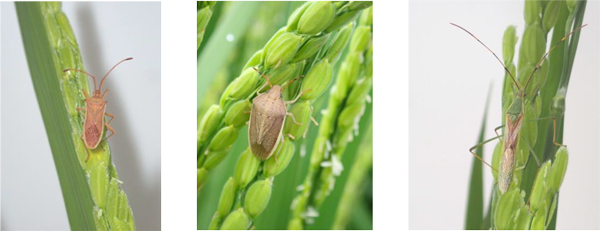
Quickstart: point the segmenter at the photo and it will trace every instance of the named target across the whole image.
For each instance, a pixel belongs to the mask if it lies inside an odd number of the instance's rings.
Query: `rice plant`
[[[336,178],[344,168],[340,161],[345,150],[347,143],[353,139],[353,134],[366,106],[366,96],[372,87],[372,8],[368,8],[362,15],[350,43],[350,48],[342,65],[336,82],[330,94],[328,106],[321,121],[318,136],[312,151],[309,172],[301,188],[301,193],[295,198],[292,206],[293,216],[288,225],[288,229],[300,229],[313,222],[313,218],[319,215],[316,212],[330,193],[335,183]]]
[[[111,151],[107,142],[102,142],[98,148],[91,150],[86,148],[81,137],[84,118],[76,108],[85,108],[85,91],[89,93],[88,76],[79,72],[64,73],[65,69],[84,69],[77,42],[67,16],[61,10],[62,6],[61,2],[17,2],[16,8],[31,76],[56,166],[71,228],[75,230],[136,230],[132,212],[127,197],[121,187],[122,182],[118,178],[116,170],[112,162]]]
[[[199,1],[201,2],[197,2],[197,49],[199,49],[203,39],[207,24],[210,19],[212,15],[212,8],[216,2],[212,1]]]
[[[210,21],[207,27],[215,30],[205,33],[206,44],[199,50],[198,67],[198,150],[197,155],[198,229],[283,229],[294,215],[289,209],[297,187],[302,181],[301,176],[313,176],[308,169],[310,162],[317,154],[313,151],[310,158],[303,158],[315,145],[317,132],[311,123],[324,125],[319,113],[328,100],[351,107],[346,113],[332,112],[325,125],[333,140],[336,136],[347,143],[352,136],[361,141],[365,127],[370,127],[362,117],[370,117],[372,107],[366,103],[367,94],[371,91],[372,61],[371,23],[372,17],[371,2],[275,2],[271,3],[251,2],[216,3],[213,10],[221,16]],[[271,85],[289,85],[281,96],[286,100],[299,99],[287,107],[294,119],[287,118],[282,129],[283,136],[272,157],[262,161],[254,156],[249,147],[246,126],[255,96],[269,89],[268,78]],[[351,166],[357,151],[355,142],[350,142],[346,149],[339,150],[338,165]],[[347,169],[339,178],[340,185],[332,188],[336,194],[328,200],[336,210],[347,177]],[[328,229],[333,226],[335,212],[316,218],[312,228]],[[258,20],[246,29],[239,26],[254,17]],[[337,60],[355,60],[352,66],[346,61],[340,65]],[[217,49],[213,47],[221,47],[219,54],[207,53]],[[364,180],[364,173],[357,176],[355,181]],[[365,229],[373,228],[370,224],[359,224]],[[332,163],[330,155],[321,161]],[[344,132],[332,132],[342,126]],[[256,33],[256,29],[267,33]],[[211,84],[206,81],[215,79]],[[336,223],[343,226],[345,222]]]
[[[560,187],[567,169],[568,157],[567,147],[562,143],[566,93],[580,34],[585,32],[585,28],[580,31],[587,1],[525,1],[525,28],[521,41],[518,64],[514,65],[515,47],[518,39],[515,27],[509,26],[505,31],[503,42],[503,61],[506,66],[502,103],[503,107],[503,135],[508,133],[513,123],[510,114],[514,109],[514,101],[523,98],[522,111],[523,121],[514,149],[514,158],[508,172],[502,170],[508,164],[506,142],[511,142],[509,136],[497,135],[500,139],[494,151],[491,167],[495,181],[488,211],[484,213],[483,206],[482,163],[476,159],[473,164],[465,229],[555,229]],[[545,57],[547,44],[554,50]],[[488,139],[481,144],[494,140]],[[482,150],[476,151],[481,156]],[[480,148],[480,144],[473,148]]]

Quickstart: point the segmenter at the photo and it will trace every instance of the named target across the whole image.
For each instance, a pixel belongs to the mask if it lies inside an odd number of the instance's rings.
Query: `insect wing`
[[[522,122],[523,114],[522,114],[517,117],[515,121],[512,121],[510,115],[506,115],[507,126],[507,130],[505,134],[504,140],[504,144],[503,153],[500,162],[500,169],[498,175],[498,185],[501,193],[505,193],[509,189],[512,179],[512,174],[514,169],[515,163],[515,152],[517,145]]]
[[[511,147],[507,148],[509,149],[505,149],[501,158],[500,165],[500,170],[498,174],[498,186],[501,192],[502,193],[503,193],[507,192],[510,186],[512,179],[512,175],[515,164],[515,159],[514,157],[515,149]]]
[[[277,101],[269,100],[260,101],[265,98],[259,98],[267,95],[261,95],[253,100],[249,129],[249,141],[252,152],[258,158],[262,160],[268,159],[272,154],[279,140],[286,114],[285,105],[280,99],[281,105]]]
[[[105,105],[103,104],[98,105],[93,103],[88,103],[86,110],[86,117],[83,129],[83,135],[86,146],[91,149],[95,149],[99,144],[103,137],[104,133],[104,113]]]

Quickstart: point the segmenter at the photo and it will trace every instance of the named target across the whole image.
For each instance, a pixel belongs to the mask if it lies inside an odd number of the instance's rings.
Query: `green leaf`
[[[59,81],[62,76],[62,72],[56,68],[58,65],[53,57],[48,32],[45,28],[41,2],[31,3],[17,2],[16,8],[29,68],[34,88],[45,126],[59,178],[71,230],[95,230],[96,226],[93,217],[93,206],[92,195],[86,179],[85,173],[81,167],[78,159],[75,145],[71,136],[72,129],[69,120],[69,116],[63,98]]]
[[[483,222],[484,209],[483,208],[484,204],[483,197],[483,173],[482,168],[483,163],[475,157],[473,157],[473,162],[471,172],[471,176],[469,189],[465,227],[466,230],[476,230],[481,229]],[[481,143],[484,142],[484,137],[486,128],[487,116],[492,89],[491,84],[489,89],[481,127],[477,143]],[[475,151],[476,154],[483,158],[483,146],[479,146]]]

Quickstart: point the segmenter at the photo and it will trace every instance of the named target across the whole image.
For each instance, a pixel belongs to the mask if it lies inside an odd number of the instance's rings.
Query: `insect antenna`
[[[304,75],[301,75],[293,79],[288,81],[281,89],[282,93],[283,92],[285,88],[293,82],[299,79],[300,78],[304,77]]]
[[[254,66],[253,69],[257,72],[263,77],[264,77],[271,88],[273,87],[268,76],[265,75],[256,68]]]
[[[120,64],[123,62],[128,61],[134,59],[131,57],[124,59],[119,62],[112,67],[102,79],[100,84],[100,88],[97,89],[100,90],[101,90],[106,77],[111,73],[113,69],[114,69]]]
[[[559,45],[563,42],[571,35],[576,32],[580,30],[584,27],[588,25],[586,24],[583,25],[575,29],[562,38],[559,42],[552,47],[550,48],[548,52],[544,54],[540,60],[536,65],[527,82],[524,89],[526,90],[530,81],[537,70],[539,70],[539,69],[542,64],[544,60],[549,54],[551,52]]]
[[[70,69],[64,69],[63,72],[74,71],[78,72],[83,73],[93,78],[94,82],[94,90],[96,90],[97,83],[96,78],[96,77],[90,74],[89,73],[82,70],[77,69],[73,69],[69,68]]]
[[[470,35],[474,38],[481,44],[490,52],[494,55],[494,56],[500,63],[504,68],[505,70],[509,75],[516,86],[518,91],[520,88],[516,80],[512,74],[509,70],[505,65],[493,51],[481,41],[473,34],[464,28],[456,24],[452,23],[449,23],[452,25],[457,27],[461,29]]]

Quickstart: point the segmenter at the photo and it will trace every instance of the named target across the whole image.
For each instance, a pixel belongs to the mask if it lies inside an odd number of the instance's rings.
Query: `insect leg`
[[[85,119],[85,116],[81,113],[87,109],[85,108],[77,108],[76,109],[79,113],[81,117],[82,115]]]
[[[109,117],[111,117],[111,119],[106,123],[108,124],[112,123],[111,122],[115,117],[113,114],[105,112],[105,115]]]
[[[265,75],[256,68],[254,67],[252,67],[253,69],[266,79],[266,80],[270,87],[271,86],[272,88],[272,83],[271,85],[270,80],[268,76],[266,75]],[[264,88],[264,84],[263,87],[262,86],[258,91],[259,93],[261,89],[262,91],[262,88]]]
[[[503,125],[496,127],[494,130],[495,134],[498,136],[500,136],[500,135],[497,131],[502,128],[506,126],[504,125]]]
[[[566,148],[566,145],[563,145],[557,142],[556,141],[556,119],[555,117],[551,117],[551,118],[553,121],[553,143],[558,146],[565,146]]]
[[[292,104],[296,102],[303,93],[304,95],[304,93],[309,91],[313,89],[309,89],[304,91],[303,91],[298,94],[294,100],[289,101],[285,101],[285,104]]]
[[[310,118],[311,120],[315,125],[315,126],[319,126],[318,122],[314,119],[315,118],[311,116]]]
[[[308,132],[308,127],[307,127],[304,132],[302,136],[304,138],[306,138],[307,130]],[[311,118],[312,118],[312,117],[311,116]]]
[[[82,89],[82,91],[86,99],[89,99],[90,98],[89,95],[85,89]]]
[[[298,94],[294,100],[290,101],[285,101],[286,104],[292,104],[296,102],[299,98],[302,95],[307,92],[311,91],[313,89],[309,89],[302,91]]]
[[[539,118],[536,120],[547,120],[549,119],[553,121],[553,143],[558,146],[562,146],[566,147],[566,145],[561,144],[556,141],[556,128],[557,130],[556,122],[556,118],[554,117],[542,117],[544,118]]]
[[[91,155],[88,149],[86,147],[87,156],[85,161],[87,164],[87,162],[89,159]]]
[[[303,125],[301,123],[297,122],[293,114],[289,112],[287,112],[286,115],[291,117],[292,119],[295,124],[301,126],[299,125]]]
[[[553,120],[553,143],[558,146],[566,146],[556,142],[556,118],[554,117],[542,117],[544,118],[540,118],[526,121],[524,122],[533,122],[541,120],[547,120],[549,119]],[[532,153],[534,158],[537,163],[538,167],[541,166],[541,163],[530,144],[528,143],[527,143],[529,151]]]
[[[261,92],[264,87],[268,84],[270,83],[267,82],[261,86],[257,91],[257,96],[263,94]]]
[[[314,126],[319,126],[318,122],[313,118],[315,117],[312,117],[312,115],[314,111],[314,107],[312,105],[310,106],[311,110],[311,115],[310,117],[311,121],[316,125]]]
[[[537,162],[538,168],[541,166],[541,163],[534,151],[530,144],[527,142],[525,142],[529,150],[530,153],[531,151],[531,155],[529,156],[533,156],[535,161]]]
[[[107,123],[105,123],[106,128],[112,132],[113,133],[102,140],[106,140],[115,134],[115,132],[113,128]]]
[[[286,87],[288,86],[293,82],[299,79],[300,78],[304,77],[304,75],[301,75],[297,77],[288,81],[284,86],[282,86],[281,90],[284,91],[284,89],[288,88]]]
[[[106,98],[105,97],[109,91],[109,89],[106,89],[102,96],[102,98]]]
[[[87,164],[87,160],[88,161],[90,157],[90,153],[87,147],[85,147],[87,154],[87,156],[85,161]],[[83,142],[84,142],[84,147],[85,145],[85,140],[83,136],[83,133],[82,136],[80,136]]]
[[[478,159],[487,165],[495,171],[498,172],[497,170],[475,153],[473,150],[482,146],[485,144],[490,142],[501,137],[501,135],[499,135],[497,136],[492,138],[484,141],[470,148],[469,151]]]

